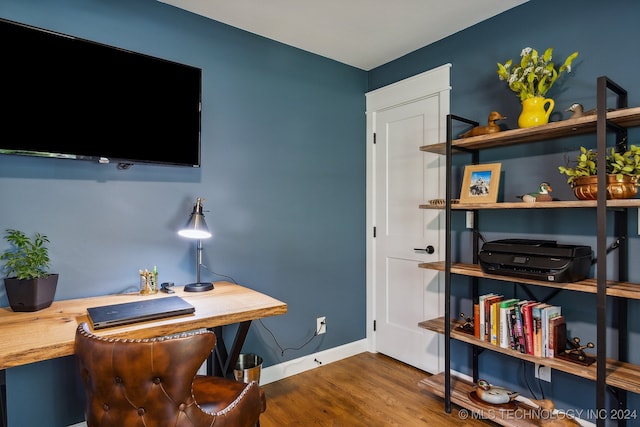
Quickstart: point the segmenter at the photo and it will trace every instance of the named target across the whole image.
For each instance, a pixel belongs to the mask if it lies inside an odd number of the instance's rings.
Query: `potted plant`
[[[37,232],[32,239],[21,231],[13,229],[6,229],[4,238],[12,246],[0,255],[0,260],[5,261],[2,269],[5,274],[4,282],[8,300],[13,311],[31,312],[40,310],[50,306],[54,298],[59,274],[50,274],[48,271],[50,260],[47,245],[49,238]]]
[[[640,147],[631,145],[625,152],[618,152],[613,147],[608,150],[606,156],[607,192],[607,199],[631,198],[636,196],[640,171]],[[567,182],[572,188],[577,198],[585,200],[597,200],[597,151],[580,146],[580,154],[576,157],[574,166],[558,166],[559,172],[567,176]]]

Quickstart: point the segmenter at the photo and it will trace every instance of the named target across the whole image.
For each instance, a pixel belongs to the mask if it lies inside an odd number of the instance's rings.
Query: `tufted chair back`
[[[258,424],[260,413],[266,409],[265,397],[256,382],[248,384],[223,378],[200,376],[196,378],[197,371],[215,346],[216,338],[211,331],[196,331],[168,336],[140,339],[101,338],[91,333],[87,324],[83,322],[77,328],[75,342],[75,353],[78,359],[80,373],[86,394],[86,419],[88,427],[108,426],[183,427],[213,426],[218,427],[250,427]]]

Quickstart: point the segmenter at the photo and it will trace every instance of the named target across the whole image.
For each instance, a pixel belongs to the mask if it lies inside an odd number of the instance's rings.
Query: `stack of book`
[[[474,331],[476,338],[501,347],[540,357],[554,357],[560,351],[565,351],[566,326],[564,317],[561,312],[562,307],[535,301],[506,298],[502,295],[493,293],[480,295],[478,303],[474,305]]]

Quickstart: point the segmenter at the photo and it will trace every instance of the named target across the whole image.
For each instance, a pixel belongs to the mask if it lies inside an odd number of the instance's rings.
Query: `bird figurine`
[[[477,126],[464,133],[460,135],[460,138],[464,138],[500,132],[501,130],[500,126],[495,122],[499,120],[503,120],[508,118],[496,111],[492,111],[488,117],[488,126]]]
[[[479,379],[477,383],[476,394],[481,400],[491,404],[503,404],[508,403],[515,399],[520,393],[506,389],[502,387],[491,385],[487,380]]]
[[[589,111],[584,111],[583,105],[579,103],[574,103],[565,111],[569,112],[573,113],[570,118],[571,119],[597,114],[595,109],[587,110]]]
[[[578,103],[574,103],[565,111],[573,113],[570,119],[593,115],[597,114],[597,109],[592,109],[585,111],[582,104]],[[614,109],[610,108],[606,111],[609,112],[614,111]]]
[[[536,202],[551,201],[553,200],[552,196],[549,193],[553,191],[553,190],[548,182],[542,182],[539,187],[538,191],[536,192],[526,194],[519,196],[515,196],[519,198],[524,202],[532,203]]]

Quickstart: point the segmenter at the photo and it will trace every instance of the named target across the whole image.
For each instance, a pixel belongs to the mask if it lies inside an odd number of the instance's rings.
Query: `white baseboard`
[[[305,356],[265,368],[261,369],[260,385],[264,385],[306,371],[316,368],[324,364],[328,364],[363,352],[368,351],[367,340],[363,340],[357,341]]]

